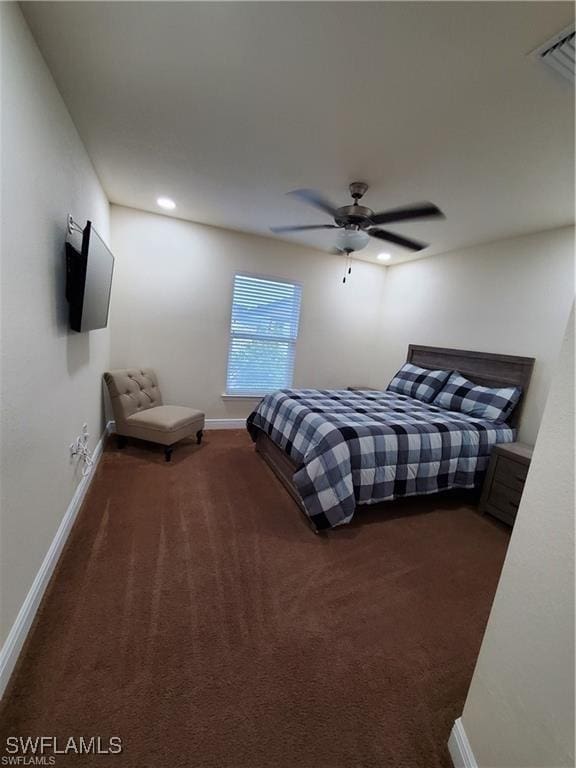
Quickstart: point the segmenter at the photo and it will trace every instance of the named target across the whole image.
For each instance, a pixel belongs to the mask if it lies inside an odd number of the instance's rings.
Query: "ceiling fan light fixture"
[[[341,229],[336,236],[336,245],[339,250],[348,252],[359,251],[366,247],[371,237],[365,232],[361,230],[351,229]]]

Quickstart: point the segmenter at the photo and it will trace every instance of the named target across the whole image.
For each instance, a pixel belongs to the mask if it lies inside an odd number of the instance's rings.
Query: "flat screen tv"
[[[83,230],[81,252],[67,242],[66,247],[66,297],[69,303],[69,321],[71,329],[81,332],[107,327],[110,296],[114,263],[114,257],[89,220]]]

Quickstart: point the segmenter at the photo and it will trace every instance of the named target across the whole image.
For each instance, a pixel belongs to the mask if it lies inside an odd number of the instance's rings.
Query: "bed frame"
[[[457,370],[468,379],[477,384],[490,387],[521,386],[524,393],[508,420],[509,425],[517,429],[524,401],[536,359],[532,358],[455,349],[416,345],[408,346],[407,362],[427,369],[444,370]],[[299,465],[280,448],[263,432],[259,430],[256,436],[255,445],[258,452],[270,467],[303,512],[305,510],[292,478]]]
[[[508,420],[509,425],[517,429],[519,422],[524,400],[531,378],[535,360],[531,358],[482,352],[426,346],[412,345],[408,346],[407,362],[426,369],[445,370],[456,370],[472,382],[484,386],[492,387],[521,386],[523,394]]]

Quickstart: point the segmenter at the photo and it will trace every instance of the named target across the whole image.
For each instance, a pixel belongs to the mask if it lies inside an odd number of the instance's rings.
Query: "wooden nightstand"
[[[522,443],[498,444],[493,450],[484,484],[479,506],[481,512],[490,514],[512,526],[514,523],[532,456],[532,448]]]

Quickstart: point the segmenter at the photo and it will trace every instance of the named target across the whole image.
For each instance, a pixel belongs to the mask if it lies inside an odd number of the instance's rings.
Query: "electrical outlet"
[[[70,463],[74,465],[75,469],[80,469],[83,477],[87,477],[90,473],[94,465],[94,458],[88,446],[89,438],[88,423],[82,424],[81,434],[69,445],[70,459]]]
[[[83,423],[81,433],[69,447],[71,463],[81,468],[82,476],[87,477],[94,465],[94,458],[88,446],[89,438],[88,423]]]
[[[87,450],[89,437],[88,426],[86,422],[82,426],[81,434],[76,438],[74,442],[69,445],[69,450],[71,458],[80,455],[84,457]]]

